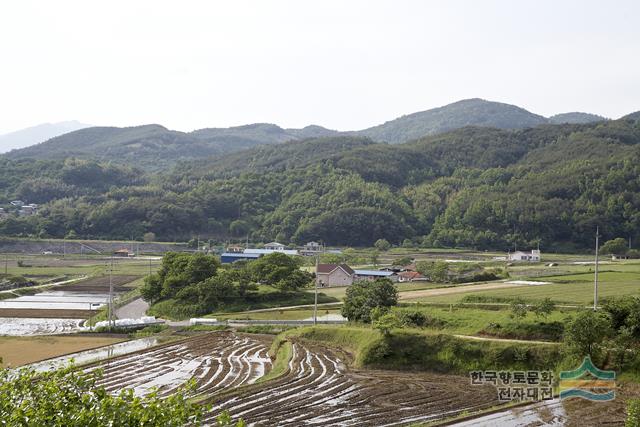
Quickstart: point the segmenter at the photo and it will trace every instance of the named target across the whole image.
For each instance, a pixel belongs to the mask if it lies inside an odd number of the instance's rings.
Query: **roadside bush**
[[[428,327],[440,328],[446,325],[445,321],[429,315],[420,310],[404,309],[395,310],[401,323],[404,327],[415,327],[419,328]]]
[[[502,325],[498,323],[491,323],[480,332],[480,334],[501,338],[529,340],[536,340],[553,341],[558,342],[562,340],[565,328],[564,323],[556,321],[552,322],[513,322]]]

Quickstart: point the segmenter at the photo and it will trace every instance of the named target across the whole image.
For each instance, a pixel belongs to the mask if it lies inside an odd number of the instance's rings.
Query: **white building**
[[[540,250],[533,250],[529,252],[520,251],[516,251],[508,254],[508,260],[517,262],[521,261],[530,262],[541,262],[541,254]]]
[[[273,242],[265,244],[264,248],[268,250],[279,251],[281,251],[285,249],[285,245],[282,244],[277,242]]]
[[[243,253],[246,254],[254,254],[267,255],[273,253],[282,253],[288,255],[299,255],[298,251],[296,250],[278,249],[260,249],[246,248],[248,249],[244,249]]]

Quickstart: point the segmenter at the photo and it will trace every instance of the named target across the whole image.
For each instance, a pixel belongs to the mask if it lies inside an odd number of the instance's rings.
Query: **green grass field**
[[[593,287],[594,273],[587,271],[594,266],[575,266],[578,272],[571,274],[548,276],[543,275],[537,276],[526,276],[526,278],[552,282],[552,284],[536,286],[524,286],[484,291],[469,292],[421,298],[414,300],[415,302],[454,303],[460,302],[466,295],[475,295],[490,298],[507,298],[520,297],[526,300],[540,300],[548,297],[557,303],[588,305],[593,303]],[[632,295],[640,295],[640,263],[633,262],[610,265],[603,265],[599,277],[599,298]]]

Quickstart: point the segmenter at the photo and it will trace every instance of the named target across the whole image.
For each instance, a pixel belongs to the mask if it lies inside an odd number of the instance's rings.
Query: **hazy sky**
[[[587,111],[614,118],[640,109],[640,1],[561,1],[525,0],[362,1],[344,0],[248,1],[17,1],[0,3],[0,133],[44,122],[75,120],[98,125],[132,125],[156,122],[177,130],[267,122],[296,128],[313,123],[340,130],[365,128],[405,114],[439,106],[464,98],[478,97],[515,104],[544,115],[570,111]]]

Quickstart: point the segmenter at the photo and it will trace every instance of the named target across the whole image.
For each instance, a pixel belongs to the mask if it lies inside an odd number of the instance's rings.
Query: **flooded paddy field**
[[[108,276],[97,276],[82,281],[65,284],[57,285],[32,295],[26,295],[0,300],[0,336],[8,328],[4,318],[31,318],[86,319],[94,315],[96,311],[108,303],[109,295],[110,280]],[[111,278],[114,296],[132,290],[125,286],[135,280],[140,276],[126,275],[118,275]]]
[[[208,401],[215,406],[204,422],[209,425],[215,425],[215,416],[222,410],[228,410],[235,418],[243,418],[249,425],[280,426],[286,425],[295,426],[308,425],[359,426],[408,425],[413,423],[439,420],[466,412],[488,408],[497,404],[497,394],[493,387],[469,387],[468,377],[409,372],[373,370],[351,370],[331,351],[322,347],[293,343],[293,355],[286,375],[275,380],[257,384],[249,389],[225,394],[221,400],[214,396]]]
[[[123,341],[125,338],[97,336],[46,336],[24,337],[6,337],[0,337],[0,356],[3,367],[16,367],[69,353],[105,346]]]
[[[10,317],[4,317],[0,319],[0,336],[32,336],[43,335],[66,334],[76,332],[83,330],[84,319],[62,318],[32,318]],[[41,313],[44,310],[34,310]]]
[[[145,395],[157,388],[161,396],[169,395],[192,378],[196,380],[196,393],[214,393],[218,391],[231,389],[246,384],[251,384],[271,369],[271,360],[267,354],[270,337],[254,336],[240,336],[230,332],[223,331],[204,334],[103,361],[85,369],[88,371],[100,368],[103,372],[103,378],[97,383],[111,393],[126,388],[133,389],[136,395]]]

